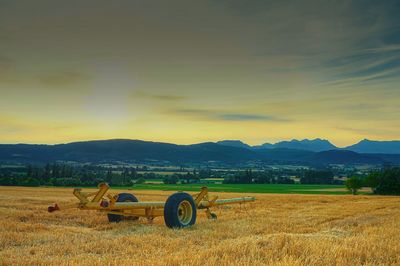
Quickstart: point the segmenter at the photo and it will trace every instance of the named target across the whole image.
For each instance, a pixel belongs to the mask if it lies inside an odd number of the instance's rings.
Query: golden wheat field
[[[218,214],[218,221],[209,221],[201,210],[196,225],[190,229],[174,230],[168,229],[164,224],[163,218],[156,218],[151,226],[144,218],[137,221],[126,221],[116,224],[110,224],[104,214],[93,211],[85,211],[73,209],[52,213],[46,211],[48,204],[58,201],[61,205],[75,200],[71,193],[73,189],[59,188],[40,188],[0,187],[0,257],[1,265],[362,265],[400,265],[400,197],[301,195],[253,194],[258,201],[242,206],[238,205],[222,206],[214,211]],[[132,191],[141,200],[164,200],[172,192],[154,191]],[[233,197],[245,194],[221,193],[220,198]]]

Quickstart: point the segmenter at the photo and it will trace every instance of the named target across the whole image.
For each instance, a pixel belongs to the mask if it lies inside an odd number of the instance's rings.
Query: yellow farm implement
[[[239,203],[251,202],[256,199],[253,197],[245,197],[225,199],[218,199],[218,196],[210,197],[209,196],[207,187],[202,187],[199,193],[192,195],[182,192],[173,193],[165,202],[139,202],[137,198],[132,194],[128,193],[122,193],[114,195],[110,194],[106,194],[110,186],[104,182],[98,185],[98,191],[91,193],[84,192],[79,188],[74,189],[73,194],[79,199],[79,203],[62,207],[61,209],[76,207],[83,210],[96,210],[107,213],[109,222],[118,222],[124,219],[136,220],[140,217],[145,217],[151,223],[155,217],[164,216],[165,224],[170,228],[182,228],[196,224],[197,209],[204,209],[208,218],[213,219],[217,218],[216,214],[211,212],[210,208],[221,205]],[[49,213],[60,209],[58,203],[48,207]]]

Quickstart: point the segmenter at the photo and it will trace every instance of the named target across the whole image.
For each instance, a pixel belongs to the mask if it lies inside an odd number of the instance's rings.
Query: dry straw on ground
[[[52,188],[28,188],[0,187],[0,265],[267,265],[400,265],[400,197],[297,195],[255,194],[259,201],[243,206],[232,206],[216,209],[219,218],[216,222],[207,220],[204,213],[200,212],[197,223],[193,228],[181,230],[172,230],[165,227],[162,218],[157,218],[152,226],[145,221],[109,224],[104,214],[92,211],[69,210],[62,212],[46,213],[47,204],[58,201],[60,205],[74,200],[70,189]],[[136,195],[141,200],[164,200],[171,192],[149,191],[137,191]],[[231,193],[220,193],[221,197],[230,197],[240,195]]]

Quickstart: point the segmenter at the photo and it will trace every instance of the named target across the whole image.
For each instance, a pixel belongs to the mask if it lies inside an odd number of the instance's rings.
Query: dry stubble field
[[[74,209],[48,214],[46,208],[51,203],[57,201],[61,204],[73,201],[72,189],[58,188],[36,188],[0,187],[0,265],[197,265],[360,265],[400,265],[400,197],[350,196],[254,194],[258,200],[245,206],[233,205],[216,209],[218,221],[208,221],[204,213],[200,211],[196,225],[192,228],[180,230],[171,230],[164,226],[163,218],[157,218],[152,226],[143,219],[138,222],[122,222],[118,224],[109,224],[104,214],[93,211],[82,211]],[[137,191],[138,200],[164,200],[172,192],[152,191]],[[233,197],[244,194],[221,193],[219,197]]]

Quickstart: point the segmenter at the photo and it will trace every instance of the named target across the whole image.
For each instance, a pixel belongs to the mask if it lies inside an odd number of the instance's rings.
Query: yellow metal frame
[[[81,188],[74,188],[73,195],[79,200],[78,204],[64,206],[60,208],[64,209],[72,207],[77,207],[83,210],[97,210],[103,212],[125,216],[145,217],[151,222],[155,217],[164,216],[164,208],[165,202],[117,202],[118,198],[118,194],[114,195],[110,194],[106,194],[109,188],[108,183],[100,183],[98,186],[98,191],[90,193],[83,192]],[[199,193],[192,195],[197,209],[205,209],[208,218],[214,218],[209,208],[216,206],[237,203],[253,202],[256,198],[252,197],[246,197],[226,199],[218,199],[218,195],[211,198],[210,199],[207,187],[202,187]],[[60,206],[55,205],[58,211]]]

